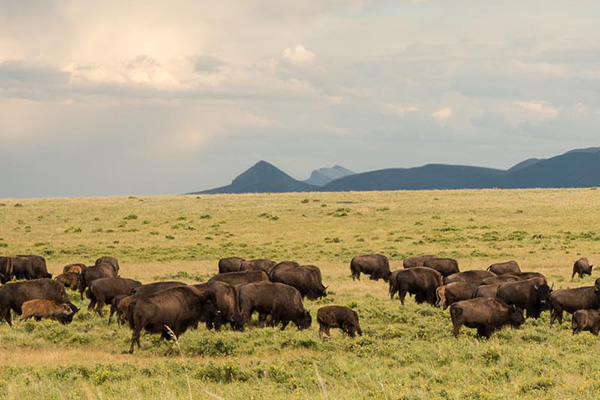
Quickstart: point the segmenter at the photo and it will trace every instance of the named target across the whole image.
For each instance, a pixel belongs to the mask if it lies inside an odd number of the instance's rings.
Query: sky
[[[547,158],[574,148],[600,146],[600,2],[594,1],[368,0],[238,0],[104,1],[0,0],[0,198],[178,194],[226,185],[240,173],[262,159],[272,163],[297,179],[307,179],[313,169],[338,164],[357,172],[394,167],[413,167],[435,162],[505,168],[530,157]]]

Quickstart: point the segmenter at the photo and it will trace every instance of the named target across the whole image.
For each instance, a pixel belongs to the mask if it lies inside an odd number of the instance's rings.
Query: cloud
[[[451,117],[452,113],[452,109],[448,107],[443,107],[432,113],[432,115],[436,120],[440,121],[444,121]]]
[[[558,116],[560,110],[552,105],[545,101],[515,101],[514,104],[519,107],[527,111],[537,115],[544,118],[553,118]]]
[[[384,105],[384,110],[401,116],[418,111],[418,108],[415,106],[405,106],[399,105],[392,103],[388,103]]]
[[[284,49],[283,54],[284,59],[291,64],[297,66],[303,66],[311,64],[315,58],[315,54],[309,51],[301,44],[297,44],[296,46],[292,48],[288,47]]]

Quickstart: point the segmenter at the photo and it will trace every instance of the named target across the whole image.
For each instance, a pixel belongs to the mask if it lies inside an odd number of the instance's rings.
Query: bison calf
[[[574,263],[571,280],[572,279],[573,279],[576,274],[579,275],[580,280],[585,275],[590,275],[591,277],[593,266],[594,265],[590,265],[588,259],[584,257],[578,260]]]
[[[330,337],[330,328],[339,328],[351,337],[355,337],[357,333],[361,335],[363,334],[359,325],[358,316],[355,311],[347,307],[334,305],[332,306],[326,306],[317,310],[317,320],[319,324],[319,335],[321,338],[323,333]]]
[[[600,329],[600,311],[596,310],[579,310],[573,313],[572,320],[572,327],[574,335],[579,333],[583,331],[590,331],[593,335],[598,336]]]
[[[69,303],[59,303],[49,300],[35,299],[27,301],[22,304],[22,314],[18,319],[19,323],[32,317],[33,317],[37,320],[43,319],[48,319],[57,320],[63,324],[71,322],[72,320],[73,311]]]
[[[473,299],[460,301],[453,304],[450,308],[450,312],[453,325],[452,334],[457,338],[462,325],[472,328],[476,328],[478,336],[489,338],[494,331],[499,329],[503,326],[509,324],[517,327],[523,324],[525,321],[523,310],[513,305],[509,306],[497,299],[483,298],[475,298]]]

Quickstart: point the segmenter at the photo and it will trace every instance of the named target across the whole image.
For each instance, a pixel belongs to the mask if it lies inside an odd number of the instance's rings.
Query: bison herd
[[[70,289],[89,299],[88,309],[103,317],[103,306],[110,306],[109,325],[116,316],[117,323],[129,326],[132,332],[129,352],[133,354],[136,343],[140,347],[141,331],[159,334],[168,341],[203,323],[210,329],[218,330],[227,323],[233,330],[243,331],[257,312],[259,324],[284,328],[291,322],[299,329],[309,328],[313,322],[310,312],[304,308],[303,299],[315,300],[327,296],[327,287],[323,285],[320,269],[313,265],[301,265],[292,261],[276,262],[266,259],[245,260],[238,257],[220,259],[217,273],[205,283],[191,284],[176,281],[145,283],[119,276],[119,261],[112,257],[101,257],[91,266],[78,263],[65,266],[62,273],[54,278],[47,271],[45,258],[33,255],[0,257],[0,321],[4,320],[12,327],[11,312],[18,314],[20,322],[32,317],[38,320],[46,317],[68,325],[79,310],[69,299],[66,289]],[[462,325],[476,329],[479,336],[487,337],[505,325],[520,326],[529,318],[539,318],[543,311],[551,311],[551,325],[557,320],[562,323],[563,311],[573,314],[572,325],[574,335],[586,329],[597,336],[600,330],[600,278],[591,286],[553,291],[543,274],[536,272],[522,272],[517,262],[513,261],[491,265],[487,270],[460,271],[456,260],[429,255],[408,258],[403,261],[404,268],[391,272],[388,257],[380,254],[355,256],[350,263],[351,276],[354,281],[364,274],[373,279],[388,282],[390,299],[397,295],[403,306],[407,295],[414,296],[416,303],[428,303],[446,310],[449,306],[453,326],[452,335],[457,336]],[[357,312],[347,307],[331,305],[318,309],[319,336],[330,335],[330,329],[337,327],[351,337],[362,335]],[[592,265],[583,257],[573,266],[573,275],[591,275]]]

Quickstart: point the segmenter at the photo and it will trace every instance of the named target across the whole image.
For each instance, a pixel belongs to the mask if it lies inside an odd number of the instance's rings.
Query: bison
[[[362,331],[359,324],[358,315],[355,311],[347,307],[332,305],[319,308],[317,312],[317,320],[319,324],[319,337],[321,337],[324,332],[327,336],[330,336],[330,328],[339,328],[349,336],[353,338],[357,334],[362,336]]]
[[[98,258],[95,262],[95,266],[106,265],[108,265],[112,266],[115,272],[115,277],[118,276],[119,269],[119,263],[117,259],[113,257],[105,256]]]
[[[459,272],[458,262],[454,259],[450,258],[434,258],[432,259],[428,259],[424,260],[423,266],[431,268],[436,270],[441,273],[443,277],[445,277]]]
[[[0,257],[0,281],[3,285],[4,284],[8,282],[12,279],[13,275],[13,258],[11,257]]]
[[[121,325],[126,325],[129,320],[129,307],[131,303],[138,296],[130,295],[123,298],[116,304],[116,308],[117,322]],[[114,299],[113,302],[114,304]]]
[[[227,283],[236,287],[250,283],[260,282],[265,281],[269,281],[269,277],[265,272],[261,271],[242,271],[238,272],[233,272],[229,273],[219,274],[210,278],[207,282],[212,282],[216,281],[223,282]]]
[[[525,309],[527,318],[539,318],[542,311],[549,309],[549,301],[552,290],[547,284],[545,279],[537,277],[522,281],[505,283],[500,285],[496,293],[497,298],[509,305],[515,305],[522,309]]]
[[[473,295],[474,298],[479,297],[492,298],[496,298],[496,294],[501,284],[497,283],[498,284],[490,284],[478,286]]]
[[[505,275],[501,275],[484,279],[481,283],[484,285],[501,284],[501,283],[514,282],[522,280],[518,277],[513,275],[507,274],[503,274]]]
[[[230,257],[226,258],[219,259],[218,266],[218,272],[219,274],[231,272],[235,272],[240,271],[240,267],[244,259],[239,257]]]
[[[253,312],[256,311],[260,314],[267,315],[271,315],[271,326],[277,326],[280,322],[282,325],[281,330],[284,330],[290,321],[294,323],[299,330],[310,327],[312,320],[309,311],[305,310],[302,301],[302,297],[297,289],[285,284],[268,282],[260,282],[256,283],[251,283],[240,287],[239,292],[241,310],[246,324],[249,323]]]
[[[86,267],[86,265],[81,263],[76,263],[74,264],[70,264],[63,267],[63,272],[64,274],[68,273],[72,273],[81,274]]]
[[[239,297],[238,290],[233,286],[224,282],[215,281],[207,283],[193,285],[201,291],[209,290],[214,292],[216,297],[216,304],[219,314],[215,316],[209,315],[205,315],[202,320],[204,320],[208,329],[213,329],[219,331],[222,323],[229,323],[233,330],[244,331],[244,319],[240,310]]]
[[[132,331],[132,337],[129,352],[133,354],[135,343],[141,349],[140,336],[142,330],[152,333],[160,333],[163,339],[177,339],[191,327],[196,327],[202,316],[209,310],[217,315],[218,311],[214,307],[216,301],[214,291],[202,291],[192,286],[170,288],[150,295],[133,299],[129,306],[129,324]]]
[[[436,289],[437,306],[445,310],[449,306],[455,302],[472,298],[476,289],[480,285],[468,282],[455,282],[446,285],[440,286]]]
[[[69,303],[58,303],[52,300],[38,299],[35,299],[24,302],[21,307],[22,313],[18,320],[19,324],[23,321],[33,317],[37,320],[48,319],[56,320],[64,324],[72,322],[72,317],[74,312]]]
[[[309,300],[315,300],[321,297],[327,296],[326,288],[322,283],[320,270],[315,266],[309,265],[311,266],[303,266],[273,269],[269,279],[273,282],[278,282],[286,284],[296,288],[299,291],[303,298],[307,296]]]
[[[446,285],[451,283],[460,282],[465,282],[472,283],[481,284],[484,279],[496,277],[495,274],[488,271],[482,270],[470,270],[468,271],[460,272],[449,275],[444,277],[443,282]]]
[[[141,285],[140,281],[124,278],[102,278],[92,281],[87,291],[87,296],[90,300],[88,307],[88,311],[95,309],[99,316],[103,317],[102,309],[105,304],[111,304],[114,297],[123,294],[130,294],[133,288]]]
[[[134,287],[131,292],[134,295],[138,297],[151,295],[160,291],[175,287],[188,286],[185,283],[176,281],[166,281],[162,282],[155,282]]]
[[[585,275],[587,275],[591,276],[593,267],[593,265],[590,265],[588,259],[584,257],[579,259],[574,263],[571,279],[577,274],[578,274],[580,279]]]
[[[81,276],[80,274],[72,272],[66,272],[68,273],[63,273],[55,277],[54,279],[62,284],[65,288],[69,288],[75,291],[79,288]]]
[[[403,306],[407,292],[408,293],[415,296],[415,301],[419,303],[427,302],[435,306],[436,301],[436,289],[442,285],[442,280],[441,275],[438,271],[425,267],[417,267],[408,269],[394,271],[389,282],[389,291],[391,299],[397,293]]]
[[[47,272],[47,267],[45,258],[41,256],[37,255],[18,255],[17,258],[22,258],[30,260],[31,264],[31,269],[29,272],[31,275],[27,279],[52,278],[52,274]]]
[[[573,335],[577,334],[583,331],[590,331],[593,335],[598,336],[600,329],[600,311],[596,310],[578,310],[573,313],[572,320],[572,327]]]
[[[381,254],[370,254],[368,255],[364,255],[356,256],[351,260],[350,267],[352,278],[353,280],[357,279],[360,280],[360,274],[362,273],[370,276],[370,280],[377,280],[382,279],[387,283],[391,274],[389,265],[389,261],[387,257]]]
[[[545,280],[547,278],[542,273],[536,272],[522,272],[520,273],[510,274],[520,279],[521,280],[526,280],[534,278],[540,278]]]
[[[247,260],[243,262],[240,267],[240,271],[259,270],[263,271],[268,274],[269,274],[271,270],[277,263],[271,260],[267,259],[255,259],[253,260]]]
[[[450,313],[453,325],[452,333],[454,337],[458,337],[461,326],[464,325],[470,328],[477,328],[477,336],[489,338],[493,332],[508,324],[517,327],[521,326],[525,321],[523,314],[523,310],[514,305],[508,305],[498,299],[484,298],[475,298],[456,302],[450,308]]]
[[[118,274],[116,269],[110,264],[102,264],[98,265],[92,266],[83,270],[79,284],[78,291],[80,292],[81,300],[83,300],[83,294],[86,288],[90,286],[91,282],[97,279],[106,278],[116,278]]]
[[[600,309],[600,278],[597,278],[594,286],[587,286],[571,289],[555,290],[550,297],[551,316],[550,325],[553,325],[554,321],[558,319],[559,324],[562,324],[563,315],[563,311],[567,311],[569,313],[584,309]]]
[[[409,257],[404,259],[403,262],[403,266],[405,269],[410,268],[418,267],[419,266],[423,266],[425,261],[428,260],[437,258],[437,256],[433,255],[421,255],[419,256]]]
[[[491,264],[487,270],[497,275],[514,274],[522,272],[519,265],[516,261],[512,260],[506,262]]]

